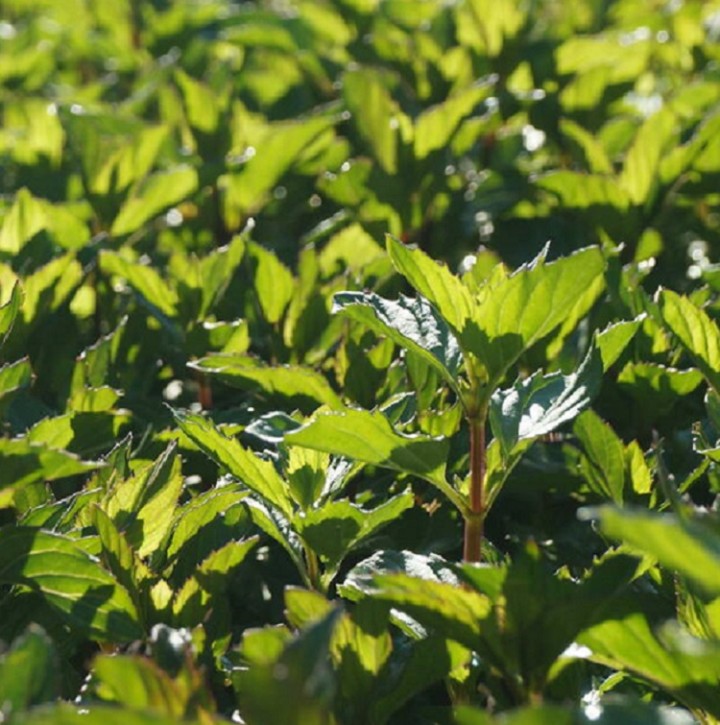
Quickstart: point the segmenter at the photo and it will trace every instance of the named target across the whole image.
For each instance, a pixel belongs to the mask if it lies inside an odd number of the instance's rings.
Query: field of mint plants
[[[720,723],[720,239],[720,1],[706,0],[3,0],[0,12],[0,710],[0,721],[21,725],[214,725],[679,725]]]

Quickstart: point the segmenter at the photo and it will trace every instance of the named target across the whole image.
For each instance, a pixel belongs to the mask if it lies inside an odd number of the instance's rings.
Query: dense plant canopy
[[[720,723],[720,315],[720,3],[697,0],[61,0],[3,0],[0,27],[0,636],[0,719],[17,723],[151,724],[171,722],[324,725],[407,723],[535,725]]]

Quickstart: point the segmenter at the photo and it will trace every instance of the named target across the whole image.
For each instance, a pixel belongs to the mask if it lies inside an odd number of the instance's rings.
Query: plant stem
[[[312,589],[322,592],[323,590],[320,579],[319,563],[316,553],[306,545],[304,548],[307,576]]]
[[[465,520],[464,545],[463,559],[467,562],[481,562],[481,548],[484,531],[484,523],[486,506],[484,485],[485,481],[486,458],[485,439],[485,415],[470,419],[470,488],[469,493],[470,511]]]

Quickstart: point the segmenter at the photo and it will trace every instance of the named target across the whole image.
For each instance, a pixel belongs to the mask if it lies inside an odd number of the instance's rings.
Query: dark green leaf
[[[594,345],[576,372],[567,376],[557,373],[544,376],[539,372],[524,380],[518,381],[513,388],[495,392],[491,399],[489,416],[495,437],[499,440],[505,458],[509,457],[518,442],[537,438],[555,430],[564,423],[574,418],[587,407],[598,393],[602,382],[603,364],[599,350]]]

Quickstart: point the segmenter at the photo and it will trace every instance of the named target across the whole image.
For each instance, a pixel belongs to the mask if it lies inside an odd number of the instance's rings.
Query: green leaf
[[[180,626],[196,626],[203,622],[208,611],[216,607],[215,598],[224,595],[230,584],[230,573],[242,563],[258,541],[258,536],[242,541],[231,541],[221,548],[213,552],[203,560],[191,577],[187,579],[177,593],[173,602],[173,613]]]
[[[237,208],[244,215],[255,211],[261,206],[266,196],[283,176],[293,165],[301,154],[313,140],[332,126],[333,122],[331,118],[318,117],[305,120],[280,122],[272,124],[257,149],[253,148],[254,153],[239,173],[228,176],[226,183],[227,203]]]
[[[354,223],[343,228],[331,237],[318,254],[318,264],[324,278],[330,278],[349,270],[355,274],[362,273],[363,269],[387,259],[383,247],[358,224]]]
[[[217,128],[224,105],[224,99],[219,98],[213,89],[191,77],[181,69],[177,67],[174,74],[179,87],[184,97],[189,125],[205,134],[212,134]]]
[[[183,489],[184,481],[181,469],[181,462],[175,447],[170,445],[165,454],[168,459],[168,465],[160,458],[161,465],[151,468],[141,495],[141,503],[135,510],[128,531],[129,539],[134,545],[140,557],[147,557],[155,551],[168,533],[173,522],[177,505]]]
[[[36,199],[26,188],[22,188],[16,193],[14,202],[8,213],[6,214],[0,227],[0,254],[11,255],[17,254],[28,241],[47,227],[47,217],[45,207],[41,200]]]
[[[299,445],[367,463],[384,466],[401,472],[417,475],[429,481],[442,490],[457,505],[461,500],[458,494],[446,481],[445,471],[449,442],[420,435],[407,436],[396,433],[383,413],[352,409],[346,409],[342,411],[319,413],[301,428],[286,435],[285,442],[291,445]]]
[[[663,322],[677,338],[695,364],[699,368],[715,391],[720,393],[720,332],[716,323],[702,310],[685,297],[669,290],[662,290],[657,297]]]
[[[249,496],[245,501],[254,524],[285,549],[301,574],[306,571],[302,541],[291,524],[288,517],[284,516],[278,509],[269,506],[257,497]]]
[[[622,503],[625,478],[625,455],[623,443],[608,424],[603,421],[593,411],[587,410],[576,420],[573,430],[583,446],[585,454],[581,468],[592,490],[618,503]]]
[[[31,706],[55,700],[59,694],[59,684],[57,656],[52,641],[38,625],[31,625],[27,632],[17,638],[0,659],[0,700],[3,704],[3,710],[15,713],[21,712]]]
[[[271,324],[276,324],[281,318],[293,295],[295,283],[292,273],[277,257],[273,252],[257,244],[249,243],[249,250],[256,264],[254,282],[258,301],[264,317]]]
[[[500,442],[505,460],[510,456],[518,442],[535,439],[555,430],[564,423],[574,418],[587,407],[598,393],[602,382],[603,364],[599,350],[593,345],[585,359],[576,372],[567,376],[557,373],[544,376],[539,371],[528,378],[519,381],[510,389],[496,391],[490,400],[489,419],[495,436]]]
[[[621,371],[617,379],[618,385],[629,393],[642,406],[643,412],[653,411],[660,415],[668,414],[680,398],[688,395],[696,389],[703,381],[703,374],[697,369],[680,370],[649,362],[629,362]]]
[[[633,441],[625,448],[625,456],[626,478],[631,482],[633,491],[637,494],[647,494],[651,492],[653,485],[653,474],[637,441]]]
[[[93,507],[94,523],[102,548],[101,559],[107,568],[130,595],[139,612],[142,612],[141,605],[139,584],[140,578],[150,578],[150,572],[139,559],[135,552],[131,547],[123,533],[120,532],[113,521],[98,505]]]
[[[229,243],[202,258],[199,263],[202,295],[202,302],[199,312],[199,318],[204,318],[209,312],[223,297],[240,263],[244,258],[246,247],[245,234],[236,234]]]
[[[526,20],[526,11],[523,6],[519,6],[512,0],[471,0],[458,9],[458,30],[460,43],[471,47],[492,58],[499,56],[507,40],[514,38],[522,28]]]
[[[0,308],[0,346],[2,345],[12,329],[23,301],[23,291],[19,284],[15,283],[12,288],[10,295],[6,302]]]
[[[190,167],[180,167],[170,170],[156,173],[148,177],[130,196],[120,210],[112,225],[111,234],[118,236],[126,235],[136,231],[144,224],[172,206],[184,200],[198,189],[199,181],[197,170]]]
[[[608,176],[594,175],[566,170],[555,170],[539,178],[535,185],[555,196],[560,207],[569,209],[586,211],[594,207],[608,207],[619,211],[626,212],[628,205],[628,197],[619,186],[616,179]]]
[[[585,129],[568,118],[561,118],[559,125],[561,132],[577,144],[580,148],[585,158],[588,170],[592,173],[603,174],[613,174],[613,167],[604,148],[597,138]]]
[[[134,640],[142,635],[138,622],[138,613],[128,593],[99,563],[95,557],[89,555],[73,540],[60,535],[28,527],[11,526],[0,529],[0,580],[9,584],[22,584],[35,590],[73,626],[99,640],[113,642]]]
[[[45,313],[59,308],[76,288],[83,278],[83,272],[80,263],[70,254],[66,254],[51,261],[24,279],[24,285],[25,299],[22,308],[24,322],[31,324],[37,321],[41,312]]]
[[[663,514],[637,509],[619,509],[609,505],[596,509],[589,509],[582,513],[584,517],[599,519],[602,532],[609,537],[624,542],[631,550],[639,555],[651,556],[668,569],[686,576],[714,596],[720,595],[720,535],[713,522],[706,522],[698,518],[682,519],[673,514]]]
[[[33,443],[27,438],[17,438],[13,439],[0,439],[0,458],[2,462],[0,469],[0,506],[7,506],[12,501],[14,488],[28,485],[39,480],[56,480],[90,471],[100,467],[101,463],[81,460],[78,456],[63,450],[56,449],[41,443]]]
[[[686,634],[675,644],[666,637],[661,642],[653,631],[653,626],[644,613],[633,611],[623,616],[607,620],[587,630],[578,638],[578,642],[591,650],[588,659],[614,669],[629,671],[663,688],[686,706],[710,714],[716,718],[720,715],[720,700],[716,684],[720,675],[720,654],[716,647]]]
[[[331,668],[330,652],[333,635],[343,612],[337,607],[330,610],[326,616],[303,629],[286,643],[276,659],[266,664],[256,663],[250,668],[236,668],[232,675],[232,683],[241,703],[240,716],[251,722],[260,723],[318,725],[328,722],[336,687],[335,674]],[[256,646],[256,650],[265,648],[268,644],[268,638],[264,637],[260,647]]]
[[[150,659],[134,656],[115,656],[101,655],[94,661],[93,676],[98,696],[103,700],[120,703],[129,711],[136,710],[149,712],[181,720],[185,714],[186,704],[181,696],[181,686],[173,681],[171,677]]]
[[[210,536],[210,528],[214,522],[225,517],[234,508],[240,506],[247,493],[237,485],[227,485],[201,493],[176,512],[168,538],[165,554],[170,562],[176,558],[183,558],[183,552],[187,549],[197,550],[200,545],[200,540],[206,541]]]
[[[42,419],[31,428],[26,437],[33,444],[45,445],[56,450],[65,449],[77,455],[88,458],[106,450],[112,446],[119,436],[122,427],[129,422],[130,414],[119,409],[105,412],[71,413],[55,417]]]
[[[25,713],[13,714],[13,722],[19,725],[173,725],[178,722],[177,718],[149,712],[138,712],[113,706],[106,706],[93,704],[91,707],[63,704],[35,708]],[[200,725],[201,720],[185,720],[186,725]]]
[[[329,502],[318,508],[310,510],[294,519],[294,523],[299,534],[334,574],[342,561],[348,554],[383,527],[400,517],[403,512],[414,505],[414,497],[409,491],[390,498],[378,507],[370,510],[364,509],[346,500]]]
[[[473,314],[473,303],[468,289],[459,278],[452,274],[447,267],[437,262],[419,249],[407,247],[389,235],[386,238],[387,250],[394,266],[422,296],[431,302],[457,335],[464,330],[466,322]]]
[[[476,592],[464,590],[452,584],[426,580],[403,574],[378,575],[374,579],[375,590],[371,595],[373,600],[383,602],[401,610],[443,636],[454,640],[473,650],[477,649],[482,630],[482,621],[491,611],[491,604],[488,598]]]
[[[608,325],[607,327],[596,335],[596,343],[601,353],[604,371],[606,371],[615,363],[639,329],[646,316],[642,315],[633,320],[627,321],[622,321]]]
[[[380,74],[368,68],[347,72],[343,77],[343,97],[360,135],[370,148],[382,169],[389,174],[397,173],[398,140],[397,135],[399,109],[386,87]]]
[[[678,120],[670,110],[665,108],[650,116],[644,123],[638,132],[626,156],[622,172],[619,179],[620,186],[627,192],[632,204],[640,206],[650,202],[659,178],[658,168],[668,143],[675,137]]]
[[[605,264],[602,252],[597,248],[587,248],[551,263],[545,263],[545,251],[530,264],[522,267],[509,277],[490,282],[481,290],[471,323],[460,336],[461,347],[475,354],[483,367],[487,370],[490,389],[494,388],[523,352],[554,330],[571,314],[576,303],[603,272]]]
[[[106,494],[102,502],[102,508],[126,535],[130,544],[144,556],[151,552],[164,535],[171,524],[174,511],[183,484],[176,442],[171,442],[156,460],[136,468],[132,475],[124,480],[120,475],[112,478]],[[116,459],[123,455],[123,451],[116,451]]]
[[[630,696],[623,697],[611,696],[591,700],[579,709],[550,705],[527,707],[512,710],[496,717],[489,715],[486,710],[464,707],[454,708],[453,725],[691,725],[697,721],[689,712],[676,707],[660,706],[644,703]]]
[[[412,299],[402,296],[396,301],[387,300],[371,292],[341,292],[335,294],[333,300],[333,312],[339,312],[365,325],[377,333],[387,336],[397,344],[413,352],[438,371],[450,385],[457,388],[457,375],[462,362],[460,350],[457,341],[448,326],[431,305],[422,296]]]
[[[125,118],[115,113],[84,113],[78,114],[68,113],[63,116],[63,125],[68,135],[68,143],[80,160],[85,183],[89,192],[102,196],[123,191],[136,181],[145,177],[152,167],[169,132],[168,126],[147,126],[138,120]]]
[[[235,387],[254,389],[259,389],[270,395],[308,400],[315,404],[326,405],[334,409],[342,408],[342,402],[328,382],[326,377],[308,367],[296,365],[267,366],[251,356],[214,354],[189,364],[190,368],[219,377],[224,382]]]
[[[171,318],[177,316],[176,307],[178,303],[178,298],[176,293],[163,279],[156,268],[143,264],[130,262],[115,252],[104,250],[100,253],[99,261],[100,267],[105,275],[115,275],[126,280],[130,285],[152,308],[157,310],[164,315]]]
[[[464,89],[443,102],[431,107],[421,113],[415,121],[414,152],[417,159],[424,159],[433,151],[446,147],[462,120],[471,113],[478,103],[488,96],[492,92],[492,87],[489,83],[482,86],[477,86]]]
[[[271,462],[261,459],[242,446],[237,440],[228,438],[214,427],[212,423],[198,415],[179,411],[172,411],[181,430],[203,451],[219,465],[241,481],[247,488],[256,493],[286,516],[292,515],[292,506],[285,483]]]
[[[333,472],[332,459],[330,455],[323,452],[297,446],[283,447],[284,470],[293,498],[304,511],[311,508],[320,498],[324,494],[328,478],[332,477]],[[281,443],[285,434],[302,426],[291,418],[285,422],[286,426],[274,443]],[[278,416],[273,416],[276,421]],[[244,432],[249,432],[247,427]]]
[[[16,362],[0,367],[0,399],[4,398],[10,394],[22,388],[28,387],[31,383],[33,379],[33,372],[28,358],[24,358]]]

